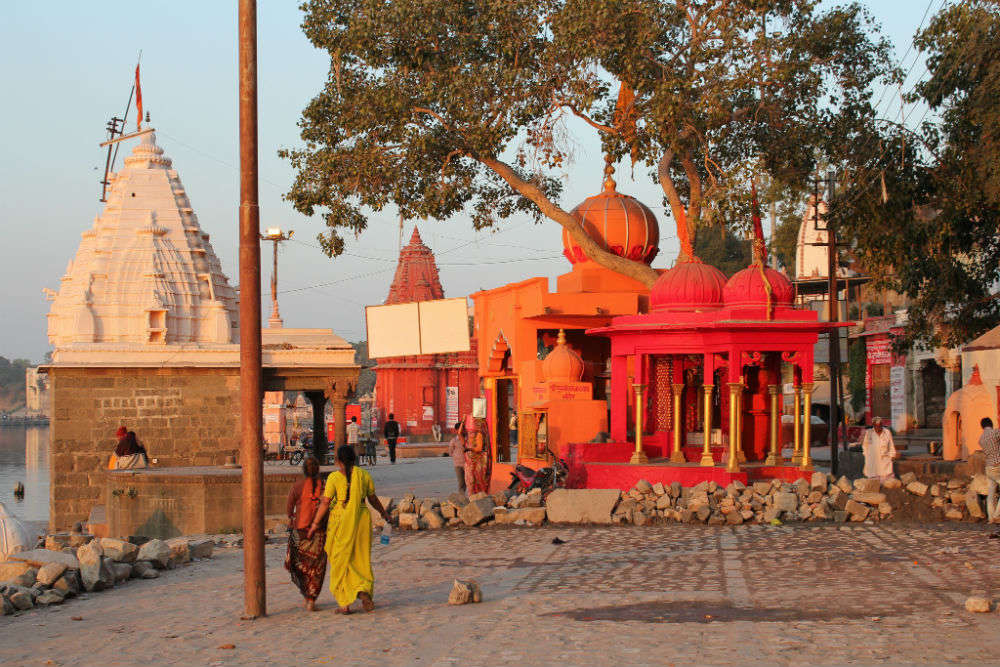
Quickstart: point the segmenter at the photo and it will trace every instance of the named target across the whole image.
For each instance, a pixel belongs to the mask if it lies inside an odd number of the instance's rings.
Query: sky
[[[143,101],[162,148],[171,157],[204,230],[209,233],[227,276],[236,285],[238,253],[238,140],[236,2],[174,0],[118,5],[74,1],[5,3],[0,15],[0,88],[5,94],[0,109],[0,223],[5,234],[0,246],[0,356],[40,361],[48,350],[44,288],[55,289],[84,232],[101,211],[99,182],[103,176],[105,124],[124,110],[140,49]],[[279,259],[279,302],[286,327],[329,327],[351,342],[365,339],[363,305],[382,303],[388,293],[399,250],[399,219],[391,209],[370,215],[368,231],[347,239],[347,254],[332,260],[321,252],[315,239],[324,228],[320,219],[301,216],[282,197],[294,178],[289,164],[276,156],[279,149],[300,146],[297,123],[302,109],[321,88],[329,65],[327,53],[314,49],[301,32],[301,12],[293,1],[261,0],[258,10],[260,190],[261,226],[295,230],[294,240],[283,245]],[[534,224],[526,216],[508,219],[497,232],[475,232],[468,217],[417,221],[423,241],[435,252],[446,296],[459,296],[536,276],[554,277],[570,269],[561,252],[560,228],[553,222]],[[908,88],[923,72],[923,59],[909,47],[927,5],[924,0],[866,0],[865,4],[894,44],[905,68],[915,61]],[[600,190],[603,162],[597,142],[581,128],[570,126],[581,142],[565,172],[561,204],[568,209]],[[678,252],[672,221],[663,214],[662,192],[642,167],[618,166],[618,190],[644,201],[659,217],[662,249],[654,267],[669,267]],[[263,268],[265,306],[269,305],[269,262]],[[888,108],[892,94],[885,96],[886,116],[897,116],[899,107]],[[403,245],[409,238],[415,221],[404,222]],[[932,14],[948,0],[929,0]]]

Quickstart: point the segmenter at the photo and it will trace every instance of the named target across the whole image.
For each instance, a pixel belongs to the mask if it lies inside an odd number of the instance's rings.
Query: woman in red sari
[[[308,533],[323,494],[323,481],[319,477],[319,462],[311,456],[306,458],[303,464],[303,478],[294,484],[288,496],[287,507],[290,528],[288,549],[284,566],[290,573],[292,582],[297,586],[305,600],[305,608],[310,611],[315,611],[315,601],[321,590],[327,566],[327,555],[324,548],[326,537],[326,522],[325,517],[316,532],[310,537]]]
[[[472,428],[468,430],[468,436],[465,454],[465,464],[466,494],[482,493],[489,493],[491,464],[489,441],[486,435],[486,424],[484,419],[475,419]]]

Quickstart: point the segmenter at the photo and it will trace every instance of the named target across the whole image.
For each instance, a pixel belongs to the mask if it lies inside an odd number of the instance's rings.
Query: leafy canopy
[[[924,123],[916,133],[888,122],[856,148],[856,162],[865,166],[851,173],[830,210],[842,238],[850,243],[863,266],[876,280],[875,286],[896,291],[908,297],[906,334],[896,343],[901,347],[916,343],[952,346],[962,344],[1000,323],[1000,305],[995,295],[1000,275],[1000,111],[996,102],[1000,83],[1000,9],[995,2],[977,0],[948,6],[914,39],[917,46],[926,51],[929,77],[917,86],[908,99],[925,102],[939,118]]]
[[[329,230],[320,240],[331,256],[344,249],[340,230],[362,231],[367,223],[361,210],[396,205],[404,216],[446,219],[467,210],[477,228],[492,227],[519,211],[558,222],[595,262],[651,285],[657,275],[648,266],[607,253],[558,202],[558,177],[569,161],[577,137],[570,135],[568,118],[580,118],[599,135],[613,160],[626,155],[646,166],[661,185],[678,229],[684,258],[693,255],[694,230],[708,221],[738,226],[749,220],[748,182],[760,173],[791,187],[803,187],[818,153],[837,155],[873,120],[869,89],[873,81],[895,75],[888,64],[888,46],[857,3],[822,11],[817,0],[458,0],[306,0],[303,29],[314,45],[329,52],[332,65],[324,87],[305,109],[300,123],[305,147],[283,152],[298,173],[287,198],[307,216],[322,211]]]

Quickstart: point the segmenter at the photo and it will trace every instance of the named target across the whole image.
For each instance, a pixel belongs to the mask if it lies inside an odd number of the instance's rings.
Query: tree
[[[798,237],[801,225],[801,220],[793,215],[784,218],[777,224],[774,237],[771,241],[771,252],[777,257],[778,261],[790,276],[794,276],[796,269],[796,256],[798,244]]]
[[[928,78],[915,87],[908,100],[925,102],[939,119],[926,122],[915,132],[886,121],[868,141],[858,143],[855,163],[865,167],[849,174],[831,207],[831,217],[843,239],[852,244],[854,253],[875,280],[874,287],[896,291],[909,298],[907,328],[896,344],[902,348],[917,342],[933,345],[959,345],[1000,323],[1000,304],[995,293],[1000,274],[1000,109],[996,103],[1000,81],[1000,9],[994,1],[976,0],[945,7],[915,39],[915,45],[927,52]]]
[[[0,355],[0,410],[9,411],[25,404],[26,381],[25,370],[32,365],[28,359],[16,359],[12,361]]]
[[[857,3],[820,12],[816,0],[678,0],[669,4],[655,0],[466,0],[458,3],[433,0],[306,0],[303,29],[313,44],[331,54],[331,70],[324,88],[308,105],[300,122],[305,148],[285,151],[298,175],[287,197],[304,215],[323,209],[328,231],[320,240],[329,255],[343,250],[339,229],[363,230],[362,206],[377,210],[393,203],[404,216],[447,218],[470,208],[476,228],[491,227],[518,211],[559,223],[592,260],[651,286],[658,276],[649,266],[609,253],[588,237],[577,220],[558,204],[558,174],[573,150],[566,119],[578,117],[599,135],[613,160],[628,155],[647,166],[661,186],[678,228],[683,260],[692,258],[694,231],[704,223],[735,224],[749,220],[748,182],[762,171],[781,182],[795,184],[809,176],[816,152],[837,153],[872,116],[869,87],[874,80],[891,76],[887,42],[870,37],[876,28]]]
[[[696,256],[717,268],[728,278],[737,272],[747,267],[751,261],[751,244],[749,240],[739,237],[724,225],[712,226],[703,225],[696,231],[693,249]]]

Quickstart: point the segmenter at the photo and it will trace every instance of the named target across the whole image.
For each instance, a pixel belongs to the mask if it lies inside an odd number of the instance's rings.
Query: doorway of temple
[[[498,378],[495,384],[493,413],[494,417],[493,431],[495,435],[497,458],[497,462],[509,463],[517,461],[517,449],[516,432],[517,426],[516,422],[517,406],[516,394],[517,390],[517,381],[513,378]]]
[[[942,418],[944,413],[946,398],[945,369],[932,360],[924,360],[921,365],[920,379],[923,384],[923,404],[924,422],[921,426],[927,428],[938,428],[942,426]]]

